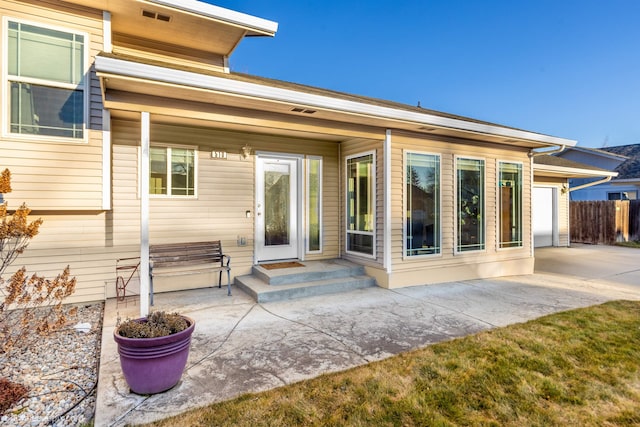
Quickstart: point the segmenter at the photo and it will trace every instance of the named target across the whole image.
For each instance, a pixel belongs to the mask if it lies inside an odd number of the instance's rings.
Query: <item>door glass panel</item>
[[[289,164],[265,164],[264,179],[264,191],[265,237],[264,235],[265,246],[287,245],[290,244],[290,231],[289,227],[290,221],[290,210],[289,206],[290,200],[290,175],[291,173]]]

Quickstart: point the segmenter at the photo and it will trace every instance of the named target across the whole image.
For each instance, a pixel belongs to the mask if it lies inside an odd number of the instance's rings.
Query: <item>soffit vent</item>
[[[423,126],[418,129],[420,130],[430,132],[436,131],[438,129],[434,127],[424,126]]]
[[[143,9],[142,12],[142,16],[148,18],[158,20],[158,21],[169,22],[171,21],[171,17],[168,15],[161,14],[153,11]]]
[[[302,108],[300,107],[295,107],[290,110],[293,112],[308,114],[312,114],[316,113],[316,110]]]

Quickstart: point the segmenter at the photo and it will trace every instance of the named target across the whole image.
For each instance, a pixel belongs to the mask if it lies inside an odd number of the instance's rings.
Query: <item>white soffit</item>
[[[541,144],[575,146],[577,141],[494,125],[479,123],[429,114],[369,104],[365,103],[270,86],[224,78],[129,61],[110,57],[98,56],[95,62],[97,72],[197,88],[246,97],[250,97],[305,106],[351,114],[369,116],[414,123],[418,125],[430,125],[476,133],[534,141]]]
[[[273,36],[277,31],[278,27],[278,23],[254,16],[195,0],[141,0],[145,3],[162,6],[179,10],[201,16],[229,23],[254,30],[256,34]]]

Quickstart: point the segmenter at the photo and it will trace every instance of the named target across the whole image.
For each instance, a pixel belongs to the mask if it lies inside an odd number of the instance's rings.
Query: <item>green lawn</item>
[[[457,425],[532,426],[640,426],[640,302],[618,301],[598,306],[551,315],[532,321],[446,342],[339,373],[326,375],[263,393],[251,394],[196,410],[153,424],[159,426],[449,426]]]
[[[617,246],[629,247],[634,248],[640,248],[640,241],[636,241],[621,242],[617,242],[616,245]]]

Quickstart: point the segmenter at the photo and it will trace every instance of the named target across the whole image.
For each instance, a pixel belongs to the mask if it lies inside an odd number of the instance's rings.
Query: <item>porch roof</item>
[[[152,113],[170,116],[195,117],[204,120],[221,120],[220,107],[230,107],[229,116],[252,110],[251,119],[255,124],[270,128],[291,129],[291,121],[297,122],[305,132],[325,135],[334,123],[365,126],[375,129],[395,129],[439,136],[449,136],[532,149],[559,145],[574,146],[576,141],[542,134],[460,116],[394,102],[245,74],[206,71],[117,54],[102,53],[96,57],[95,67],[101,82],[104,103],[107,108],[138,111],[144,108]],[[167,98],[179,102],[168,105]],[[342,132],[338,134],[357,136]]]
[[[535,176],[557,177],[568,178],[608,177],[615,177],[619,174],[616,172],[585,164],[560,157],[549,155],[534,156],[534,162],[533,167]]]

